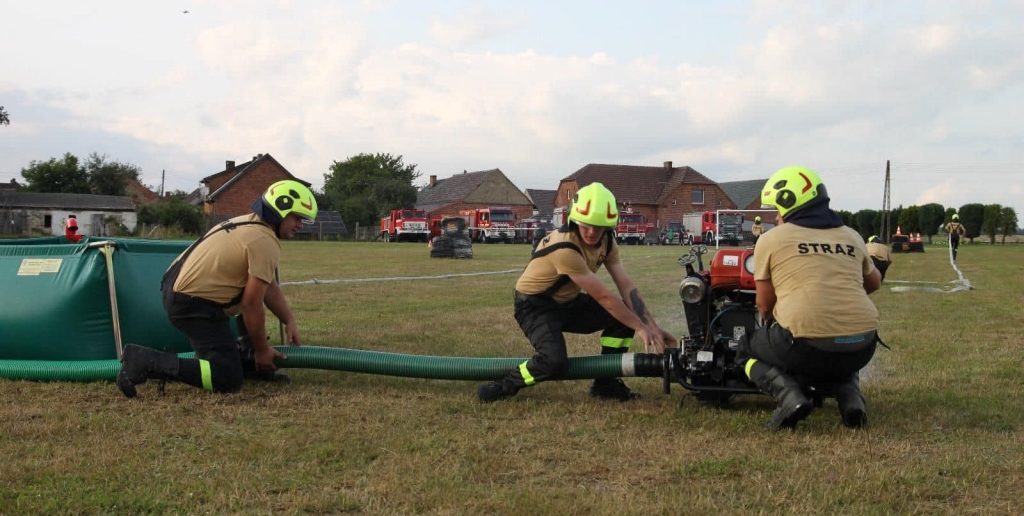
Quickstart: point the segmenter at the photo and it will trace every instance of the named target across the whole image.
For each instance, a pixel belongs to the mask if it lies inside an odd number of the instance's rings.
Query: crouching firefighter
[[[791,166],[781,169],[769,178],[762,191],[762,204],[776,207],[779,214],[779,226],[761,236],[754,251],[757,308],[761,324],[747,340],[741,340],[738,358],[748,377],[762,390],[774,397],[778,404],[768,425],[772,429],[793,428],[811,413],[813,405],[803,389],[809,385],[835,395],[843,423],[849,427],[862,427],[867,421],[865,403],[858,386],[858,371],[869,363],[876,349],[878,312],[867,295],[880,287],[881,275],[874,265],[859,234],[843,224],[841,218],[830,209],[828,193],[819,176],[808,168]]]
[[[514,317],[536,352],[531,358],[510,371],[502,380],[479,385],[477,392],[480,402],[492,402],[513,396],[521,389],[543,381],[562,378],[570,366],[563,332],[585,334],[601,331],[601,354],[622,353],[628,351],[635,338],[639,340],[647,351],[663,352],[666,345],[674,345],[676,339],[659,327],[645,305],[634,282],[624,270],[613,233],[618,217],[614,195],[600,183],[592,183],[579,190],[568,217],[568,224],[552,232],[541,240],[515,287],[514,300]],[[638,397],[618,378],[595,379],[590,389],[590,395],[598,398],[625,401]],[[618,289],[618,296],[606,287],[595,274],[603,264]]]
[[[285,180],[274,183],[252,205],[252,214],[235,217],[213,228],[182,253],[166,271],[161,285],[164,307],[172,324],[187,336],[197,356],[193,359],[180,359],[174,354],[130,344],[125,347],[121,370],[115,383],[128,398],[137,396],[136,386],[152,379],[179,381],[213,392],[235,392],[241,389],[244,375],[243,355],[247,355],[253,369],[264,377],[275,374],[275,360],[288,358],[271,346],[266,332],[264,305],[284,323],[287,343],[301,345],[295,317],[275,277],[281,253],[280,239],[291,239],[303,222],[313,222],[317,213],[317,204],[311,191],[299,181]],[[239,315],[238,327],[251,349],[248,353],[237,344],[230,327],[230,317]]]

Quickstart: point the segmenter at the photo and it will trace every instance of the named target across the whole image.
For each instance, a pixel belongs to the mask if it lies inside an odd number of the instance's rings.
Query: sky
[[[834,208],[853,211],[883,207],[886,162],[891,162],[891,207],[934,203],[956,207],[973,202],[1011,206],[1024,216],[1024,1],[654,1],[291,1],[0,1],[5,42],[0,46],[0,100],[12,122],[0,128],[0,181],[20,180],[23,167],[71,152],[82,159],[94,152],[141,168],[143,182],[158,189],[164,172],[165,190],[195,190],[202,178],[223,170],[227,159],[242,163],[261,153],[271,153],[285,168],[319,188],[331,164],[365,152],[399,155],[422,174],[417,184],[467,171],[500,168],[520,189],[556,189],[560,180],[589,163],[689,166],[718,182],[763,179],[782,166],[798,164],[817,170],[828,187]]]

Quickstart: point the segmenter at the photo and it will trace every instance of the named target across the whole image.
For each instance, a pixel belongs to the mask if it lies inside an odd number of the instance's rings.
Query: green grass
[[[290,385],[249,384],[236,395],[210,395],[183,385],[169,385],[162,396],[153,385],[141,386],[141,399],[128,401],[110,384],[0,382],[0,513],[363,513],[498,514],[903,513],[1014,513],[1024,504],[1024,398],[1024,352],[1020,336],[1024,321],[1024,246],[963,245],[959,265],[976,290],[950,294],[888,291],[889,283],[872,296],[882,315],[882,335],[894,350],[878,352],[863,381],[872,423],[865,432],[844,429],[830,399],[794,432],[770,433],[761,428],[774,406],[766,396],[741,396],[726,410],[702,406],[676,386],[671,396],[662,396],[658,379],[627,380],[644,398],[627,404],[590,400],[586,381],[541,384],[504,403],[479,405],[474,383],[385,377],[330,371],[292,370]],[[442,279],[286,286],[306,344],[445,356],[526,356],[532,351],[511,317],[511,293],[517,273]],[[282,281],[458,274],[522,268],[529,248],[519,245],[476,245],[473,260],[430,260],[422,244],[287,242]],[[676,335],[684,330],[677,290],[682,269],[675,263],[680,247],[624,247],[623,258],[658,320]],[[941,248],[930,246],[925,254],[897,254],[887,279],[944,282],[956,279]],[[569,338],[572,355],[597,353],[594,335]]]

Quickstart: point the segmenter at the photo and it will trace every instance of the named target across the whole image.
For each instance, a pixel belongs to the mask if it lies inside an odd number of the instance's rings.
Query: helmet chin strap
[[[273,227],[276,236],[280,239],[280,229],[283,218],[272,207],[268,206],[262,198],[257,198],[251,206],[252,211],[257,215],[265,222]]]

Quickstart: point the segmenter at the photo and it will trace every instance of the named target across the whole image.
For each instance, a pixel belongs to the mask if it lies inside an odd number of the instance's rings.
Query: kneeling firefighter
[[[569,363],[563,332],[585,334],[602,331],[600,339],[602,354],[627,352],[636,337],[648,351],[663,352],[666,345],[673,346],[677,339],[659,327],[649,312],[634,283],[623,267],[613,232],[619,216],[614,195],[600,183],[592,183],[579,190],[568,217],[568,224],[542,238],[515,287],[514,300],[514,317],[535,350],[533,357],[512,370],[500,381],[480,384],[477,393],[481,402],[491,402],[513,396],[521,389],[546,380],[559,379],[568,371]],[[594,379],[589,395],[600,398],[626,401],[637,397],[619,378]],[[595,274],[603,264],[618,289],[618,296],[606,287]]]
[[[774,397],[778,404],[768,426],[775,429],[792,428],[811,413],[813,405],[803,389],[807,384],[835,393],[843,423],[849,427],[862,427],[867,421],[865,403],[858,386],[858,371],[870,362],[876,348],[878,311],[867,295],[880,287],[881,277],[858,233],[844,225],[840,217],[830,209],[828,193],[818,174],[804,167],[791,166],[775,171],[762,190],[762,204],[776,207],[779,214],[778,226],[761,236],[754,250],[757,308],[761,324],[747,340],[741,340],[738,358],[749,378],[761,389]]]
[[[281,253],[280,239],[291,239],[303,222],[313,222],[317,213],[317,203],[311,191],[295,179],[274,182],[252,205],[252,214],[235,217],[213,228],[182,253],[166,271],[161,285],[164,307],[172,324],[187,336],[196,354],[195,359],[180,359],[174,354],[130,344],[125,347],[121,370],[115,383],[128,398],[137,396],[136,386],[152,379],[180,381],[212,392],[235,392],[241,388],[244,375],[243,354],[252,354],[246,362],[258,373],[274,375],[274,359],[287,359],[284,355],[270,346],[265,327],[265,306],[284,323],[288,343],[301,345],[296,319],[275,277]],[[238,327],[250,350],[240,350],[231,330],[230,317],[240,315]]]

